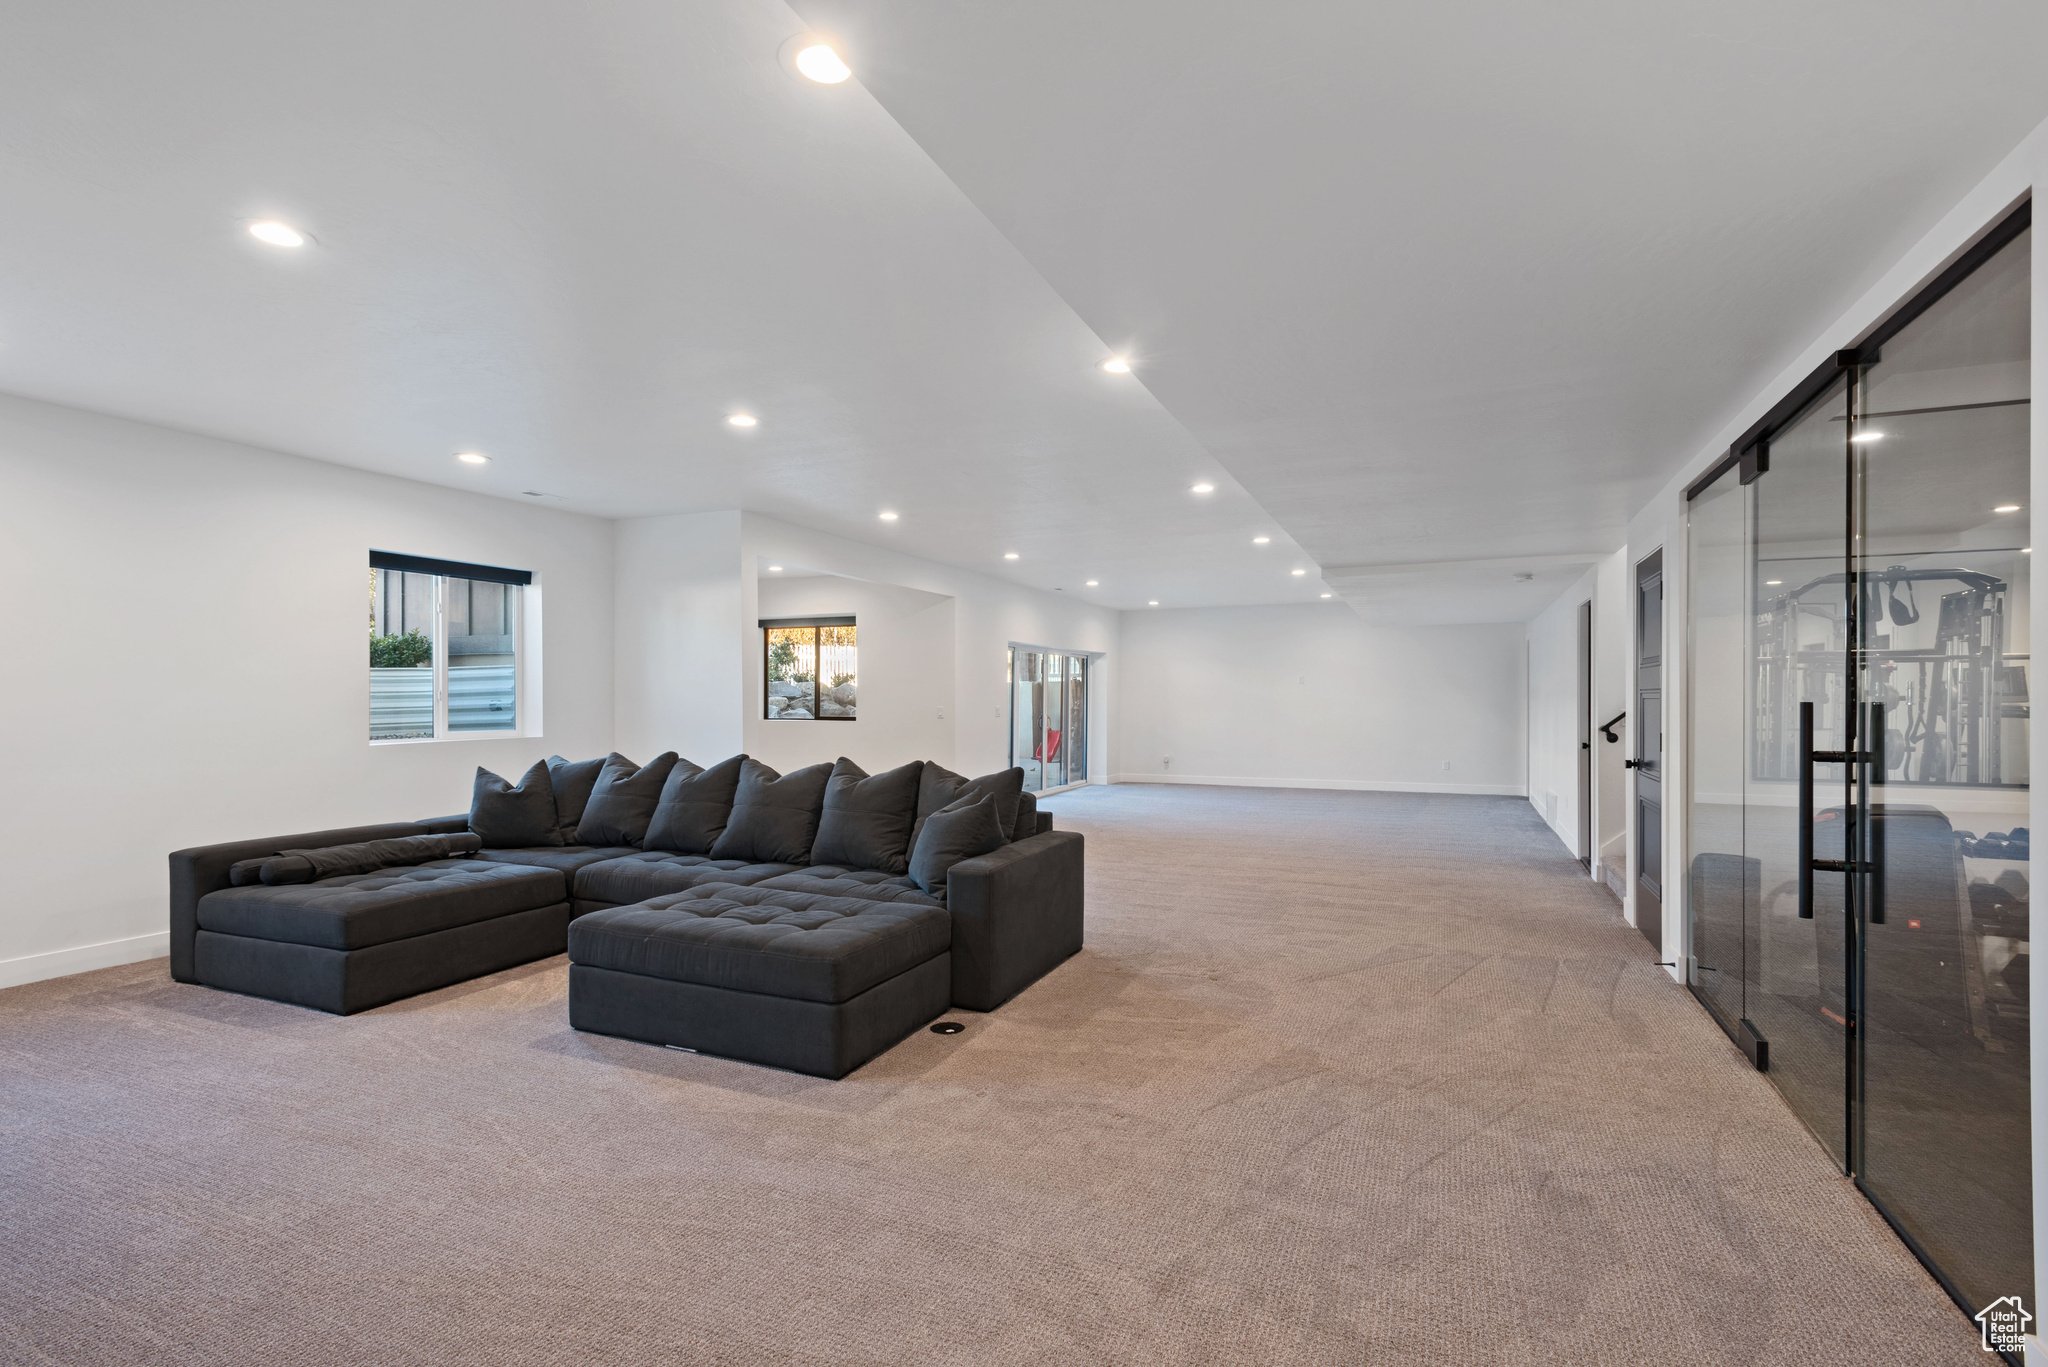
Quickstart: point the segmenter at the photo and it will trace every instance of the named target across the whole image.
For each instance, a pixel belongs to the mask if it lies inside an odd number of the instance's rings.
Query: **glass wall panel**
[[[1024,786],[1027,791],[1040,791],[1043,786],[1035,755],[1042,723],[1043,692],[1042,657],[1040,652],[1013,648],[1011,652],[1011,735],[1010,756],[1011,766],[1024,768]]]
[[[1087,694],[1088,664],[1086,657],[1069,657],[1068,674],[1069,678],[1064,750],[1067,782],[1082,783],[1087,781]]]
[[[1048,653],[1042,657],[1046,682],[1044,694],[1043,721],[1033,759],[1037,762],[1042,788],[1062,787],[1064,783],[1061,743],[1063,736],[1067,656]]]
[[[1689,974],[1699,998],[1735,1033],[1746,1018],[1767,1043],[1769,1078],[1969,1312],[2033,1287],[2029,1082],[2030,844],[2030,231],[2019,234],[1888,338],[1869,344],[1818,402],[1766,437],[1748,487],[1732,472],[1692,496],[1689,520]],[[1802,837],[1810,841],[1811,915],[1801,916]],[[1812,806],[1801,809],[1801,775],[1812,777]]]
[[[1875,866],[1867,892],[1860,1027],[1859,1179],[1973,1307],[2032,1289],[2028,1012],[2029,914],[2029,282],[2030,233],[2024,233],[1887,343],[1861,379],[1853,437],[1859,488],[1860,665],[1866,699],[1881,710],[1882,761],[1871,765],[1867,838]]]
[[[1812,917],[1799,917],[1801,721],[1803,704],[1812,706],[1814,749],[1835,752],[1848,748],[1853,699],[1847,666],[1850,620],[1845,566],[1848,502],[1847,386],[1839,382],[1769,445],[1769,472],[1752,485],[1753,501],[1750,773],[1744,792],[1745,857],[1756,862],[1760,898],[1745,963],[1747,1012],[1769,1043],[1769,1074],[1793,1108],[1840,1163],[1847,1164],[1848,894],[1843,873],[1815,873]],[[1814,764],[1813,855],[1842,861],[1850,808],[1846,765]]]
[[[1746,516],[1748,493],[1733,468],[1690,504],[1688,537],[1691,698],[1689,753],[1691,861],[1687,883],[1690,983],[1733,1035],[1747,1015],[1745,992],[1746,942],[1761,896],[1759,863],[1747,856],[1744,841],[1745,756],[1748,752],[1750,587]]]
[[[1025,791],[1040,792],[1086,781],[1087,657],[1013,647],[1010,653],[1011,719],[1010,762],[1024,770]]]

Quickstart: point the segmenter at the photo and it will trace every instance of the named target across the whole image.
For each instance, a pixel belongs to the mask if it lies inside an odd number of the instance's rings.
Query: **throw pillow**
[[[1037,834],[1037,801],[1035,795],[1027,792],[1021,795],[1015,825],[1010,829],[1009,840],[1013,842],[1029,838]]]
[[[738,859],[756,863],[807,864],[820,819],[825,787],[833,768],[822,763],[782,775],[753,758],[744,758],[730,820],[712,848],[711,859]]]
[[[913,852],[924,822],[933,814],[965,797],[987,795],[994,797],[1000,830],[1007,834],[1015,829],[1023,785],[1023,771],[1020,766],[970,780],[933,763],[927,763],[921,776],[917,813],[910,842]]]
[[[548,760],[551,782],[555,796],[558,827],[563,845],[576,844],[576,832],[604,763],[603,759],[570,762],[557,755]]]
[[[724,830],[730,817],[745,756],[739,755],[704,770],[686,760],[679,760],[667,778],[643,842],[643,848],[706,856]]]
[[[927,893],[943,897],[950,869],[959,862],[997,851],[1006,843],[994,794],[970,795],[929,816],[923,824],[909,860],[909,876]]]
[[[678,758],[674,752],[665,752],[642,768],[615,751],[607,757],[576,830],[577,844],[593,847],[641,846],[667,778]]]
[[[841,756],[833,767],[826,786],[820,823],[810,857],[812,863],[878,870],[899,876],[907,872],[911,832],[915,819],[923,761],[916,761],[872,777],[850,760]]]
[[[508,849],[562,845],[563,841],[557,825],[556,803],[547,761],[534,763],[515,787],[500,776],[481,767],[476,770],[468,829],[480,838],[485,849]]]

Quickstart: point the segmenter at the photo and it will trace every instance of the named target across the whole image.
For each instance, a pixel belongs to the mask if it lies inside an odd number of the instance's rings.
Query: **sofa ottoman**
[[[949,1008],[951,916],[935,903],[881,901],[727,884],[709,884],[634,905],[600,910],[577,918],[569,927],[571,1025],[578,1029],[710,1053],[829,1078],[841,1078]]]
[[[557,869],[452,859],[284,886],[251,885],[214,890],[197,899],[195,979],[204,985],[346,1015],[563,951],[569,915],[565,875]]]

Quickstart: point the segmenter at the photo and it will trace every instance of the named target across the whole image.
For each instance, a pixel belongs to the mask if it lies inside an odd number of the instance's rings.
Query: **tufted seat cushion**
[[[489,862],[540,867],[558,870],[566,876],[572,875],[584,867],[638,852],[629,847],[593,847],[573,845],[568,846],[515,848],[482,850],[475,857]]]
[[[672,981],[820,1003],[842,1003],[947,951],[951,936],[951,917],[937,904],[897,903],[714,883],[632,905],[596,911],[570,923],[569,954],[575,964]]]
[[[831,866],[814,866],[766,879],[754,885],[768,890],[801,892],[820,896],[847,897],[880,902],[899,902],[919,905],[944,906],[944,898],[925,894],[908,875],[898,876],[875,870],[854,870]]]
[[[198,928],[205,931],[340,950],[352,950],[563,903],[566,877],[553,869],[452,858],[412,867],[330,877],[304,885],[231,887],[206,894],[197,905]]]
[[[584,902],[620,905],[635,903],[714,882],[745,886],[791,872],[798,866],[786,864],[759,864],[737,859],[714,860],[704,856],[661,851],[630,851],[619,856],[578,869],[572,886],[579,905]]]

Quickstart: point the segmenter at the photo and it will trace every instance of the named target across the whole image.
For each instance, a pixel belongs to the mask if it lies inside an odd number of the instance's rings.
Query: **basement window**
[[[764,717],[771,720],[855,720],[857,713],[857,625],[851,615],[761,620],[764,654]]]
[[[370,739],[373,743],[517,734],[527,588],[533,579],[530,572],[372,550],[369,569]]]

